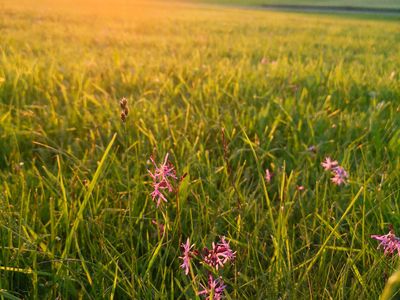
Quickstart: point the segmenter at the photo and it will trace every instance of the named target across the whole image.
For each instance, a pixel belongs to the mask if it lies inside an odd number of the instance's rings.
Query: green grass
[[[247,5],[251,6],[256,5],[286,4],[295,5],[305,5],[328,6],[345,6],[360,7],[383,8],[400,8],[400,0],[190,0],[196,2],[206,2],[216,4],[228,4],[233,5],[237,4],[242,5]]]
[[[0,295],[5,299],[196,299],[195,291],[208,279],[203,267],[197,265],[193,271],[195,278],[185,276],[179,266],[179,243],[188,237],[200,250],[224,234],[238,255],[234,265],[224,268],[222,274],[227,285],[226,299],[377,299],[390,275],[397,270],[398,257],[386,258],[369,234],[385,234],[390,223],[400,232],[400,84],[400,24],[396,22],[268,12],[149,2],[101,6],[88,2],[75,6],[66,3],[7,1],[3,3],[0,21]],[[187,173],[176,195],[168,194],[168,204],[157,210],[152,201],[149,156],[154,154],[159,162],[168,151],[179,176]],[[336,159],[351,173],[348,186],[334,187],[320,165],[326,155]],[[128,97],[130,112],[126,124],[120,122],[118,99]],[[153,219],[166,224],[166,233],[161,237],[152,223]],[[265,167],[275,173],[272,182],[266,186],[263,179]],[[317,146],[317,154],[306,150],[311,144]],[[226,144],[225,151],[221,136],[224,128]],[[297,185],[303,185],[306,191],[298,192]],[[395,290],[396,277],[389,282]]]

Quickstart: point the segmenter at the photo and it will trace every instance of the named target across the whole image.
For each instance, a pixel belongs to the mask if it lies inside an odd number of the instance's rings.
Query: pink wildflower
[[[164,187],[162,187],[160,183],[153,183],[153,186],[154,190],[151,194],[153,201],[158,197],[156,205],[158,208],[162,199],[164,202],[168,202],[164,195],[163,194],[160,190],[160,189],[164,189]]]
[[[331,170],[338,166],[338,162],[335,160],[336,161],[332,161],[330,157],[326,157],[324,162],[321,163],[321,164],[326,171]]]
[[[168,178],[177,179],[176,174],[174,168],[172,164],[168,162],[168,153],[167,153],[164,160],[163,164],[158,167],[151,156],[150,159],[154,165],[155,169],[154,173],[148,171],[150,176],[153,180],[153,187],[154,189],[151,195],[154,202],[157,197],[157,207],[159,207],[161,201],[168,202],[162,191],[166,189],[170,192],[174,191],[173,190],[172,186]]]
[[[298,186],[295,188],[299,191],[304,191],[305,189],[305,187],[301,185],[299,186]]]
[[[330,157],[326,157],[324,161],[321,164],[324,168],[327,171],[331,171],[333,176],[331,179],[332,182],[337,185],[346,184],[347,184],[347,180],[349,176],[345,169],[339,165],[337,161],[333,161]]]
[[[186,242],[181,244],[181,247],[183,251],[183,256],[179,257],[179,258],[183,260],[183,262],[180,267],[183,269],[184,269],[186,275],[188,275],[190,266],[190,261],[193,253],[191,249],[195,246],[195,244],[191,245],[190,244],[189,237]]]
[[[384,235],[371,235],[371,238],[378,240],[381,243],[378,245],[378,249],[382,246],[384,250],[384,254],[387,255],[393,255],[396,250],[398,254],[400,257],[400,238],[395,236],[393,229],[391,229],[388,234]]]
[[[266,169],[265,172],[265,179],[267,183],[271,183],[270,182],[272,178],[272,174],[273,175],[269,170],[270,169]]]
[[[345,171],[343,167],[339,166],[333,169],[333,173],[334,177],[331,178],[331,180],[334,184],[339,185],[343,184],[342,183],[346,184],[347,182],[348,177],[348,173]]]
[[[224,291],[226,287],[221,277],[214,279],[212,275],[210,273],[208,280],[208,286],[206,287],[202,285],[203,290],[198,292],[198,295],[204,295],[206,296],[206,300],[212,299],[214,300],[218,300],[222,299]]]
[[[212,249],[205,248],[205,253],[204,262],[210,266],[215,268],[217,271],[219,267],[223,267],[225,263],[229,261],[233,261],[235,258],[236,254],[237,253],[232,251],[228,242],[226,242],[225,237],[221,237],[220,242],[216,244],[213,241],[212,245]]]

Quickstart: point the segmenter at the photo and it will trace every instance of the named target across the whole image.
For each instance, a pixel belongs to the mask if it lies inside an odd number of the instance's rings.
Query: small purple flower
[[[225,263],[229,261],[233,261],[235,258],[236,254],[237,253],[232,251],[228,242],[226,242],[225,237],[221,237],[220,242],[216,244],[213,241],[212,245],[212,249],[210,250],[207,248],[203,249],[205,250],[204,262],[210,266],[215,268],[217,271],[219,267],[223,267]]]
[[[226,287],[221,277],[214,279],[212,275],[210,273],[208,280],[208,286],[206,287],[202,285],[203,290],[198,292],[198,295],[204,295],[206,296],[206,300],[212,299],[214,300],[218,300],[222,299],[224,291]]]
[[[321,164],[326,171],[331,170],[338,166],[338,162],[335,160],[336,161],[331,160],[331,158],[330,157],[326,157],[324,161],[324,162],[321,163]]]
[[[384,235],[371,235],[371,238],[378,240],[381,243],[378,245],[378,249],[382,246],[384,250],[384,254],[387,255],[393,255],[396,250],[398,254],[400,257],[400,238],[396,237],[393,230],[391,229],[388,234]]]
[[[190,261],[193,253],[191,249],[195,246],[195,244],[191,245],[190,244],[189,238],[188,237],[186,243],[183,243],[182,242],[181,247],[183,251],[183,256],[179,257],[179,258],[183,260],[183,263],[179,266],[183,269],[184,269],[186,275],[188,275],[190,267]]]
[[[307,150],[310,152],[315,153],[317,152],[317,147],[315,145],[311,145],[310,148],[309,146]]]
[[[269,170],[270,169],[266,169],[265,172],[265,179],[267,183],[270,183],[271,180],[273,175]]]
[[[331,172],[333,176],[331,179],[332,183],[333,183],[339,186],[342,184],[347,184],[347,180],[349,176],[345,169],[339,165],[337,161],[333,161],[330,157],[326,157],[325,160],[321,164],[326,171],[331,171]]]
[[[349,177],[347,172],[345,171],[343,167],[339,166],[338,166],[334,168],[332,174],[333,172],[334,177],[331,178],[331,180],[334,184],[338,185],[345,184],[347,183],[348,176]]]
[[[172,186],[169,180],[169,177],[177,180],[176,173],[174,167],[168,160],[168,153],[167,153],[164,160],[163,164],[158,167],[153,158],[149,157],[155,168],[154,174],[150,170],[148,172],[153,181],[152,185],[154,189],[151,194],[153,201],[157,200],[156,204],[158,208],[161,202],[161,201],[168,202],[162,191],[166,189],[170,192],[174,191],[173,190]]]

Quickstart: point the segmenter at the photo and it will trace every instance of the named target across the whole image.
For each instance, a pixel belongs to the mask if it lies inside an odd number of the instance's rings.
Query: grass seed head
[[[129,113],[128,102],[126,98],[124,96],[119,102],[121,110],[120,117],[122,121],[122,122],[126,122],[127,117]]]

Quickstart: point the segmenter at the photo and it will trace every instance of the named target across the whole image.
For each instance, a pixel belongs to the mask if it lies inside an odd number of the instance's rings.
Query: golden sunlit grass
[[[399,228],[400,148],[399,23],[392,19],[380,20],[363,17],[276,13],[182,3],[135,1],[44,1],[4,0],[1,7],[0,28],[0,294],[3,298],[56,299],[197,299],[196,292],[207,280],[206,268],[195,268],[188,278],[179,267],[179,243],[189,238],[200,250],[224,234],[236,255],[235,262],[221,271],[225,281],[227,299],[291,299],[296,298],[377,299],[389,275],[397,269],[397,258],[383,257],[369,234],[385,234],[389,223]],[[160,162],[167,152],[179,178],[184,175],[177,195],[167,197],[169,202],[157,209],[151,198],[150,154]],[[330,185],[330,177],[320,165],[326,155],[335,158],[349,173],[349,185],[338,187]],[[269,184],[263,184],[265,168],[274,173]],[[396,290],[392,279],[386,291]],[[122,123],[120,118],[127,106],[129,110]]]

